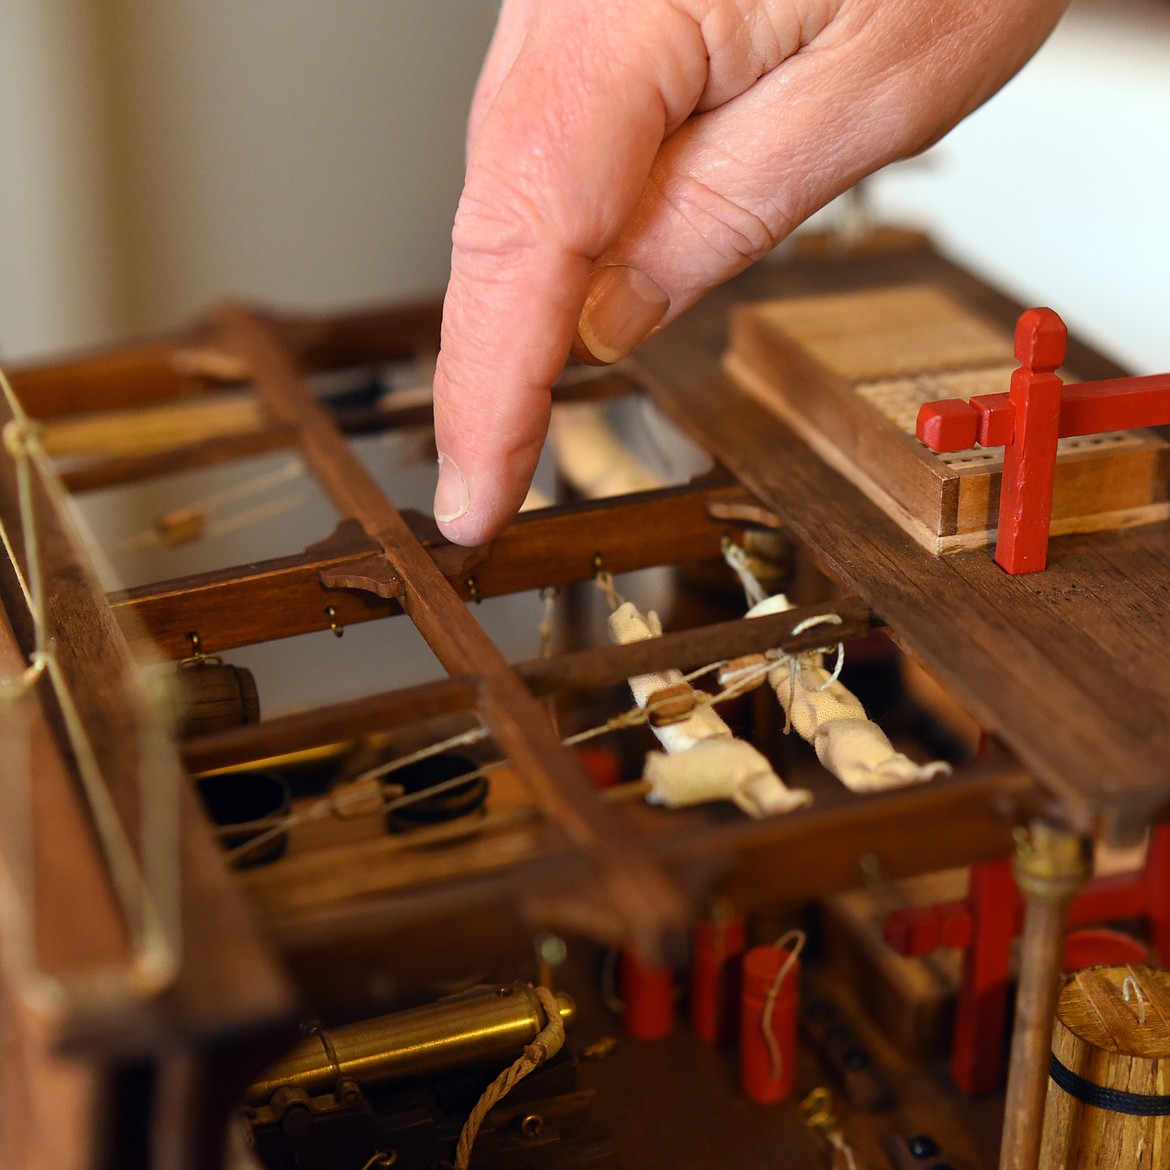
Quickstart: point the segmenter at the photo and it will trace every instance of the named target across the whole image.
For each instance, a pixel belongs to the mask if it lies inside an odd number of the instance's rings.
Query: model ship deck
[[[636,367],[666,409],[799,534],[927,666],[1060,802],[1071,822],[1087,827],[1100,818],[1127,832],[1136,831],[1170,795],[1170,672],[1164,651],[1170,631],[1167,605],[1170,525],[1054,539],[1047,572],[1015,578],[1001,572],[984,549],[939,558],[929,553],[869,499],[813,453],[776,412],[738,386],[721,368],[733,304],[779,297],[927,281],[946,289],[953,297],[1009,329],[1016,307],[927,250],[905,255],[753,270],[640,351]],[[1070,352],[1069,367],[1081,377],[1116,376],[1111,364],[1079,347]]]
[[[914,436],[920,406],[932,400],[1001,393],[1007,389],[1014,366],[1010,334],[975,315],[935,285],[884,285],[877,289],[790,298],[740,306],[734,312],[725,366],[734,381],[778,414],[813,450],[931,552],[946,553],[994,544],[1004,460],[1003,452],[978,448],[935,454]],[[1052,532],[1094,532],[1167,520],[1168,444],[1146,429],[1061,439],[1057,448],[1051,522]]]
[[[1054,540],[1047,573],[1009,578],[982,548],[936,559],[815,454],[757,397],[741,392],[722,371],[730,307],[738,302],[931,282],[994,322],[1009,323],[1013,306],[921,246],[880,256],[763,267],[742,278],[648,345],[626,370],[558,388],[556,400],[598,401],[647,389],[726,468],[680,485],[598,501],[572,500],[521,517],[487,548],[451,547],[426,515],[395,507],[345,440],[349,434],[427,424],[428,403],[395,399],[357,406],[312,392],[312,371],[371,368],[434,347],[435,305],[329,319],[282,318],[234,308],[162,342],[27,372],[15,381],[32,421],[10,406],[0,510],[8,552],[0,577],[8,624],[0,629],[0,673],[25,700],[6,729],[34,745],[28,817],[35,882],[4,873],[37,936],[9,989],[15,1030],[30,1053],[68,1045],[90,1062],[68,1137],[110,1128],[93,1102],[111,1102],[118,1140],[76,1163],[97,1168],[131,1163],[150,1132],[159,1166],[209,1165],[217,1154],[224,1116],[264,1060],[290,1039],[304,1003],[327,1018],[350,1019],[412,1001],[467,971],[528,970],[538,928],[654,953],[676,950],[707,898],[719,896],[743,911],[774,910],[854,887],[876,865],[888,880],[1007,857],[1016,825],[1042,810],[1073,830],[1140,831],[1170,795],[1170,673],[1161,662],[1170,538],[1164,526]],[[859,796],[820,774],[812,807],[755,821],[726,806],[668,810],[599,795],[547,716],[547,700],[570,702],[645,672],[699,667],[767,649],[793,654],[825,646],[825,627],[803,627],[832,613],[831,641],[857,642],[881,624],[1012,752],[962,764],[953,776],[895,791]],[[388,834],[380,789],[365,827],[313,822],[322,793],[297,797],[286,856],[263,868],[228,870],[188,783],[199,775],[407,733],[430,745],[453,728],[479,730],[510,775],[472,830]],[[105,594],[72,537],[45,450],[58,455],[65,488],[77,493],[284,450],[296,452],[333,505],[336,522],[280,556],[170,577]],[[778,530],[778,516],[840,583],[837,595],[752,621],[708,619],[639,643],[594,646],[511,664],[488,638],[467,601],[594,580],[595,576],[718,558],[725,538]],[[316,631],[352,629],[386,618],[417,627],[448,676],[172,742],[160,740],[136,674],[135,651],[174,662]],[[698,1061],[712,1086],[724,1075],[723,1059],[679,1036],[642,1060],[631,1050],[589,1072],[635,1163],[687,1147],[695,1120],[680,1077],[654,1128],[631,1114],[648,1069],[664,1077],[676,1060]],[[772,1165],[771,1139],[787,1141],[794,1165],[824,1161],[825,1143],[792,1110],[759,1118],[764,1145],[741,1144],[736,1165]],[[997,1102],[965,1110],[974,1129],[942,1121],[960,1158],[987,1164]],[[914,1127],[947,1112],[932,1072],[903,1065],[897,1071]],[[164,516],[159,539],[185,540],[201,523],[192,510]],[[1104,360],[1074,346],[1071,365],[1082,378],[1115,373]],[[110,848],[86,799],[90,783],[109,796]],[[860,1122],[860,1149],[880,1158],[882,1122]],[[719,1108],[730,1118],[743,1112],[724,1079]],[[2,859],[24,856],[10,831]],[[4,1074],[24,1094],[19,1061]]]

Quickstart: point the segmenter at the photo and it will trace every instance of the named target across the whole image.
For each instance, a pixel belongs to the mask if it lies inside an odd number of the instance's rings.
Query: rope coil
[[[522,1055],[490,1084],[471,1112],[461,1132],[456,1151],[455,1170],[467,1170],[473,1144],[481,1126],[489,1113],[517,1083],[558,1053],[564,1044],[565,1030],[555,995],[550,990],[536,984],[531,987],[545,1013],[546,1023],[539,1033],[525,1048]]]

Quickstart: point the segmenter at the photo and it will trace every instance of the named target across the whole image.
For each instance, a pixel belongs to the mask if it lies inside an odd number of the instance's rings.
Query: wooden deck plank
[[[939,559],[924,552],[854,488],[825,466],[768,411],[742,393],[719,369],[732,303],[828,287],[847,288],[872,279],[934,280],[1000,319],[1014,311],[1010,303],[929,251],[915,251],[894,261],[758,268],[643,347],[633,366],[666,411],[697,437],[824,559],[825,563],[891,627],[897,636],[1063,803],[1066,818],[1083,829],[1101,816],[1119,832],[1134,831],[1170,793],[1170,676],[1161,650],[1170,631],[1170,614],[1157,604],[1159,563],[1170,556],[1170,527],[1139,529],[1098,538],[1056,537],[1050,548],[1056,576],[1008,577],[980,551]],[[1075,345],[1068,367],[1081,376],[1100,377],[1116,368]],[[1128,628],[1136,621],[1150,632],[1144,643]],[[1093,583],[1072,588],[1080,573]],[[1109,553],[1092,553],[1098,539]]]

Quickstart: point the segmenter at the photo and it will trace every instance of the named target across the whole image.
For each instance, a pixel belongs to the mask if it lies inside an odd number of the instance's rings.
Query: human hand
[[[601,363],[616,361],[711,290],[767,253],[804,219],[871,171],[931,144],[1008,80],[1038,47],[1056,22],[1066,0],[505,0],[472,107],[466,180],[454,228],[452,265],[435,386],[435,431],[441,469],[434,510],[444,534],[461,545],[489,540],[517,512],[536,466],[550,416],[549,390],[570,352]]]

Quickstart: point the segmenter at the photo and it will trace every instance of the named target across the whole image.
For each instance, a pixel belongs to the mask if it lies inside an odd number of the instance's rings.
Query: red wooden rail
[[[1055,372],[1065,358],[1067,331],[1062,319],[1050,308],[1033,308],[1020,315],[1015,335],[1015,355],[1021,367],[1013,372],[1009,392],[924,403],[917,418],[917,437],[936,452],[962,451],[978,445],[1005,447],[995,561],[1011,574],[1035,572],[1046,566],[1057,438],[1170,424],[1170,374],[1103,380],[1066,386]]]

